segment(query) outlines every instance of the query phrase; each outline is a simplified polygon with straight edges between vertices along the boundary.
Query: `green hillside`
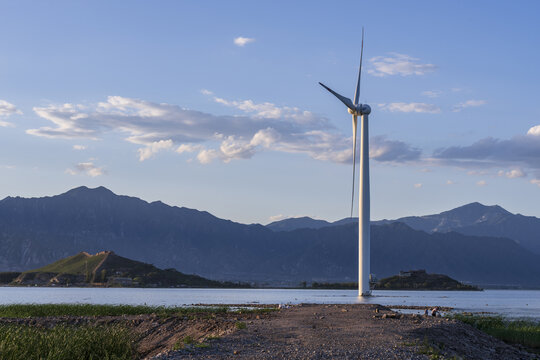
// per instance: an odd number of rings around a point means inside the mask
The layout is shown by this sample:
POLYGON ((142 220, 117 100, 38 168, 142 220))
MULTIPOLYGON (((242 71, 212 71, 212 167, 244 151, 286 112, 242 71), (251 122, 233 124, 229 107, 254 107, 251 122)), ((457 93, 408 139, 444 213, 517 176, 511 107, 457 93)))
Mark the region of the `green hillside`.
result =
POLYGON ((103 252, 93 255, 91 255, 85 252, 82 252, 73 256, 66 258, 60 260, 40 268, 28 271, 26 273, 59 273, 75 275, 85 275, 89 270, 91 271, 97 267, 107 256, 109 252, 103 252))
POLYGON ((119 256, 111 251, 104 251, 93 255, 83 252, 60 260, 40 268, 24 272, 15 278, 10 284, 15 285, 67 286, 120 286, 143 287, 228 287, 236 286, 240 284, 226 283, 211 280, 195 275, 184 274, 174 269, 160 269, 152 265, 119 256))

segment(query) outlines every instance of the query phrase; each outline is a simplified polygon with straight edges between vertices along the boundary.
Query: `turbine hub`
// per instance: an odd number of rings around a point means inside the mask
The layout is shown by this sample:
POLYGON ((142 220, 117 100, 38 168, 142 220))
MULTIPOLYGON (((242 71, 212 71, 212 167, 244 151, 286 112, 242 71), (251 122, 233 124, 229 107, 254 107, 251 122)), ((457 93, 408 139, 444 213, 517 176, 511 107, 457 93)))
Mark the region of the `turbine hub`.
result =
POLYGON ((353 110, 349 108, 348 111, 351 115, 361 116, 363 115, 367 115, 371 113, 371 108, 369 105, 365 104, 360 104, 355 107, 355 110, 353 110))
POLYGON ((365 104, 361 104, 360 107, 360 113, 363 115, 369 115, 371 112, 371 107, 369 105, 365 104))

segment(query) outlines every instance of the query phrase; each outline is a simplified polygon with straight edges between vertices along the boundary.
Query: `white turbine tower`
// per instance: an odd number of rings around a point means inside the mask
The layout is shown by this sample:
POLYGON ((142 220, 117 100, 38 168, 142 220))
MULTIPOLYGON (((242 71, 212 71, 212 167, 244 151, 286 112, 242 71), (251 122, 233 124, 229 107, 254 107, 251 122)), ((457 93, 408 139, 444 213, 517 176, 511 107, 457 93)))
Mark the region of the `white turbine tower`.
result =
POLYGON ((360 180, 359 203, 359 296, 369 296, 371 293, 369 281, 370 273, 370 196, 369 173, 369 146, 368 119, 371 109, 369 105, 359 103, 363 48, 364 31, 362 28, 362 40, 360 62, 357 84, 353 103, 350 99, 339 94, 323 84, 319 82, 320 85, 330 92, 346 105, 350 114, 352 114, 353 136, 353 178, 351 208, 351 218, 353 213, 355 181, 356 146, 357 130, 357 121, 359 115, 361 118, 361 134, 360 157, 360 180))

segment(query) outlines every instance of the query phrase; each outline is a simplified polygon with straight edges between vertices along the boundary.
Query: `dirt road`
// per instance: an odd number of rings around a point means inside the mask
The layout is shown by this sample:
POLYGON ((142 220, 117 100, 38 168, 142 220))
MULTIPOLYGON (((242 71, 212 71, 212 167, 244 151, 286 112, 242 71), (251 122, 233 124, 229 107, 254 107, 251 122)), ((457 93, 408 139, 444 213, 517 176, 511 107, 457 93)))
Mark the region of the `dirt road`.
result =
POLYGON ((197 359, 428 359, 432 358, 493 359, 533 359, 537 357, 519 348, 508 345, 465 324, 452 320, 414 315, 403 315, 397 314, 384 307, 375 305, 301 305, 278 311, 267 317, 246 321, 246 328, 234 331, 218 339, 205 341, 203 348, 187 345, 185 349, 164 353, 151 359, 156 360, 197 359))

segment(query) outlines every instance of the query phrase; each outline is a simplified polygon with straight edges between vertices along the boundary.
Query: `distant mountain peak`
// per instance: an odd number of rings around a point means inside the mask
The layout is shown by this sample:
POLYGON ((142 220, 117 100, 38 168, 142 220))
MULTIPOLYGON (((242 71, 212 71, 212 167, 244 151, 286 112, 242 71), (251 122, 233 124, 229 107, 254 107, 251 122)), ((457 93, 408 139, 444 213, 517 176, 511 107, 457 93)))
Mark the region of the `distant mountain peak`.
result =
POLYGON ((454 216, 465 217, 469 219, 477 218, 477 221, 483 218, 485 219, 492 218, 495 216, 507 216, 513 214, 498 205, 484 205, 478 202, 473 202, 441 213, 438 215, 449 216, 454 216))
POLYGON ((110 190, 103 186, 101 186, 94 188, 90 188, 86 186, 81 186, 72 189, 61 195, 72 195, 70 196, 76 195, 74 196, 81 195, 116 195, 110 190))
POLYGON ((282 220, 276 221, 266 225, 266 227, 274 231, 289 231, 298 229, 302 228, 306 228, 317 229, 331 225, 330 223, 324 220, 318 220, 307 216, 300 217, 288 218, 282 220))

